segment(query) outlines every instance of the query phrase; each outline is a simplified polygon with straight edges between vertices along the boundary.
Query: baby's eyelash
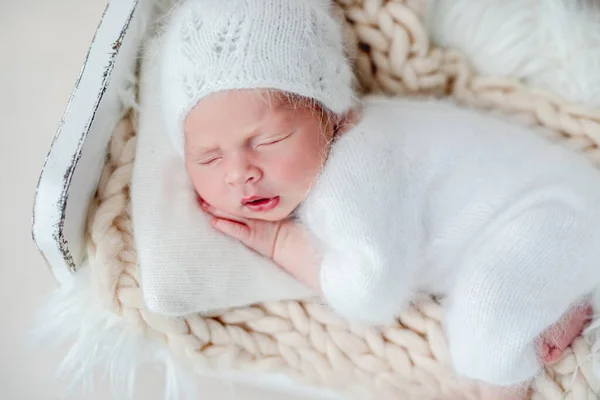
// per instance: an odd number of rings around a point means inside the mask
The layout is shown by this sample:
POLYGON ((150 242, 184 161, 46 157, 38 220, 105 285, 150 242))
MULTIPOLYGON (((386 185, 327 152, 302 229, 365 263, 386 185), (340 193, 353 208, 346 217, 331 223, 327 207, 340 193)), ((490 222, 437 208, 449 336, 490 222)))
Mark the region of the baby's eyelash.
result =
POLYGON ((264 145, 273 144, 281 141, 285 138, 276 138, 278 139, 274 139, 267 141, 266 141, 260 144, 260 145, 264 145))
POLYGON ((214 157, 204 160, 198 160, 197 163, 201 165, 206 166, 211 164, 220 159, 222 157, 214 157))
POLYGON ((257 144, 257 147, 264 145, 268 145, 277 143, 282 141, 286 139, 292 135, 295 131, 293 131, 283 136, 276 137, 266 141, 261 142, 257 144))

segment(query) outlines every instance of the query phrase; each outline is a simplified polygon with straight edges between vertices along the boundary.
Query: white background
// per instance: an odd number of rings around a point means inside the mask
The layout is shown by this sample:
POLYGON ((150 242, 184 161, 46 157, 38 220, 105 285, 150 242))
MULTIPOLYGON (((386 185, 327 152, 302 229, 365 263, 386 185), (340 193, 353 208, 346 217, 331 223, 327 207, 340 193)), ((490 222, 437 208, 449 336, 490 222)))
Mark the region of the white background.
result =
MULTIPOLYGON (((33 315, 49 293, 56 287, 53 277, 34 246, 30 234, 31 216, 35 186, 45 157, 81 67, 95 30, 107 0, 0 0, 0 398, 4 400, 58 400, 66 383, 55 380, 54 374, 67 346, 60 349, 31 348, 26 341, 27 330, 31 329, 33 315)), ((202 382, 204 400, 290 399, 291 397, 213 380, 202 382)), ((150 374, 142 378, 136 399, 152 400, 161 399, 162 388, 160 379, 150 374)), ((100 382, 93 394, 71 396, 67 400, 113 400, 105 384, 100 382)))

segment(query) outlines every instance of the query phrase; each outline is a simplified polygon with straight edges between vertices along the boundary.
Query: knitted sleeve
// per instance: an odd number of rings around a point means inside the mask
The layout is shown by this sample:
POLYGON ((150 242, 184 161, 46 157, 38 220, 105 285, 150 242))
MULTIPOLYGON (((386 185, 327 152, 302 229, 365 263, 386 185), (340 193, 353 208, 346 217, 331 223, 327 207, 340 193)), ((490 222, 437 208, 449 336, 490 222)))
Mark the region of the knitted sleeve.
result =
POLYGON ((323 247, 320 280, 323 295, 328 304, 340 314, 353 322, 374 324, 390 322, 401 309, 409 296, 409 290, 413 286, 413 273, 415 269, 421 228, 420 214, 414 204, 419 201, 413 190, 414 184, 402 179, 403 171, 410 168, 409 160, 395 157, 399 152, 392 153, 386 136, 378 131, 369 131, 368 139, 362 127, 345 135, 336 143, 325 168, 304 206, 304 219, 323 247))
POLYGON ((582 294, 591 292, 598 281, 599 270, 597 266, 599 251, 597 244, 599 220, 597 216, 586 214, 576 201, 566 202, 563 196, 555 195, 552 200, 536 202, 506 214, 486 229, 465 253, 460 263, 460 275, 456 286, 448 298, 446 326, 451 357, 457 373, 465 377, 503 386, 521 383, 533 378, 541 367, 536 354, 535 341, 544 330, 557 321, 570 306, 581 299, 582 294))

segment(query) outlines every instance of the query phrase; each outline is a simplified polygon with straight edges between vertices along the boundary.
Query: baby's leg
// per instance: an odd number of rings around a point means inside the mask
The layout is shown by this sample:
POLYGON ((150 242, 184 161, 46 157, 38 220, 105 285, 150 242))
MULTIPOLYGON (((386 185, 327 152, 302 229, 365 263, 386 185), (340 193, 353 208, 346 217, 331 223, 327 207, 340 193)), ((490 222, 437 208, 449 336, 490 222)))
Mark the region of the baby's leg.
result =
MULTIPOLYGON (((540 360, 547 364, 555 361, 560 357, 562 353, 582 331, 592 314, 592 307, 586 304, 582 304, 573 308, 558 322, 546 330, 540 337, 537 347, 540 360)), ((487 384, 480 384, 480 398, 483 400, 521 400, 526 398, 527 394, 527 390, 522 387, 500 387, 487 384)))
POLYGON ((537 343, 537 349, 540 360, 546 364, 552 363, 559 359, 563 352, 583 330, 592 315, 592 307, 586 303, 572 308, 564 317, 545 331, 540 337, 537 343))

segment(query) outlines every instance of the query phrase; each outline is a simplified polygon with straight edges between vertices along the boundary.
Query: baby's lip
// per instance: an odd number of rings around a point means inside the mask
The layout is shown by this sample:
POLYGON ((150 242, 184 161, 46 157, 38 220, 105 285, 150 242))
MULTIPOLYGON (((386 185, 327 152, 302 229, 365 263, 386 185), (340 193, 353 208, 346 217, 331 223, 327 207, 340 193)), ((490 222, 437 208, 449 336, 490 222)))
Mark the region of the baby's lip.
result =
POLYGON ((264 212, 269 211, 275 208, 279 204, 280 200, 279 196, 271 197, 263 197, 253 196, 255 197, 245 198, 247 201, 242 205, 250 211, 255 212, 264 212))
POLYGON ((260 199, 264 198, 265 197, 255 196, 251 196, 247 197, 244 197, 241 201, 242 205, 245 205, 250 202, 260 199))
POLYGON ((242 198, 241 200, 241 204, 244 206, 254 201, 272 199, 278 196, 268 196, 254 195, 250 195, 252 196, 247 196, 242 198))

